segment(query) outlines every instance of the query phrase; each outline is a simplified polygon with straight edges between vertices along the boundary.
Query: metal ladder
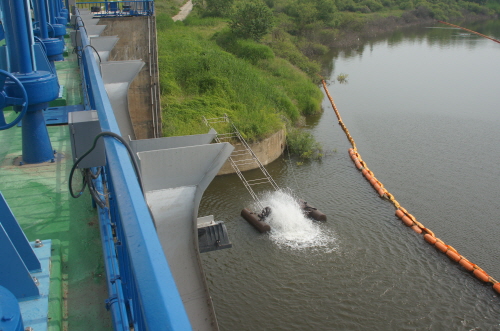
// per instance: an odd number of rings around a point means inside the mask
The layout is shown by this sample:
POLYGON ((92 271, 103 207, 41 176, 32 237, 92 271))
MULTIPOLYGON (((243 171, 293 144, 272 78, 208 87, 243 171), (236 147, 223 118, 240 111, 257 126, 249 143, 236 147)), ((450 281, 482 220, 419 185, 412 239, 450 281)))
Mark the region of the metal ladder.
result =
POLYGON ((231 140, 235 140, 240 143, 241 148, 235 148, 229 158, 228 158, 232 167, 254 200, 262 210, 264 207, 258 198, 252 187, 256 185, 269 185, 276 191, 280 190, 279 187, 252 150, 248 144, 234 125, 229 119, 230 118, 226 115, 222 117, 212 118, 206 119, 208 118, 203 117, 204 122, 208 127, 213 128, 213 125, 217 123, 228 123, 233 132, 227 133, 217 133, 215 140, 219 143, 222 142, 230 142, 231 140), (239 168, 244 165, 249 165, 255 163, 262 174, 261 177, 254 179, 248 179, 244 176, 239 168), (232 158, 243 157, 247 156, 249 157, 242 160, 235 160, 232 158))

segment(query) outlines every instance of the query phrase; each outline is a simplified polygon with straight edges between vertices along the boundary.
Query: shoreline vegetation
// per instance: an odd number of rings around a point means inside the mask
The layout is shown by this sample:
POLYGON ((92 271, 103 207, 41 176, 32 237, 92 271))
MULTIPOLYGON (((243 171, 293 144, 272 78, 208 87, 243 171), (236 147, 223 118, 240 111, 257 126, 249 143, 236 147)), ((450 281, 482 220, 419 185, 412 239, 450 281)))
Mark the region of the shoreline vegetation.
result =
MULTIPOLYGON (((406 27, 429 24, 439 20, 455 22, 474 21, 497 18, 500 11, 500 0, 322 0, 195 0, 192 13, 183 21, 174 22, 171 17, 176 14, 183 3, 176 0, 157 0, 155 4, 157 25, 159 69, 163 123, 163 132, 167 136, 206 133, 208 129, 202 119, 228 115, 246 140, 251 142, 261 140, 286 127, 288 151, 304 159, 322 158, 323 153, 321 147, 308 132, 299 129, 306 116, 320 113, 323 94, 317 86, 322 72, 319 58, 333 49, 357 46, 368 38, 406 27)), ((215 128, 223 134, 225 128, 215 128)))

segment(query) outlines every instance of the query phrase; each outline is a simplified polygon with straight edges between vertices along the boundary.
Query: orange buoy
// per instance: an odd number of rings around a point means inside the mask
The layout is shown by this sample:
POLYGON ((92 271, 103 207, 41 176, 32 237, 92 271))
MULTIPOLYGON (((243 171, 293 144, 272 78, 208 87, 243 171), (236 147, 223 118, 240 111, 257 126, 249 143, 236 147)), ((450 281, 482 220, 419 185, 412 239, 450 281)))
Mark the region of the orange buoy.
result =
POLYGON ((480 280, 484 282, 488 282, 489 280, 489 276, 483 271, 479 269, 475 269, 473 272, 474 275, 480 280))
POLYGON ((435 237, 429 234, 425 234, 424 237, 424 238, 429 244, 434 245, 436 242, 437 241, 435 237))
POLYGON ((468 271, 470 271, 474 270, 474 268, 473 264, 466 260, 462 258, 459 262, 459 263, 462 267, 468 271))
POLYGON ((367 169, 363 169, 362 172, 362 174, 366 177, 368 174, 369 176, 369 173, 367 169))
POLYGON ((354 149, 353 148, 349 148, 348 151, 351 156, 353 153, 355 153, 354 149))
POLYGON ((362 167, 361 162, 360 164, 359 160, 357 160, 354 162, 356 167, 359 169, 363 168, 362 167))
POLYGON ((418 226, 415 224, 411 227, 416 233, 420 234, 422 233, 422 229, 418 226))
POLYGON ((374 177, 372 177, 369 181, 372 186, 376 184, 378 185, 377 183, 377 179, 374 177))
POLYGON ((401 219, 404 224, 409 227, 413 225, 413 221, 408 217, 407 216, 403 216, 401 219))
POLYGON ((435 244, 434 244, 437 249, 444 253, 446 253, 448 251, 448 247, 443 243, 438 241, 437 240, 435 244))
POLYGON ((398 209, 397 209, 395 213, 396 216, 401 219, 404 215, 405 217, 405 214, 402 210, 398 209))
POLYGON ((381 188, 377 190, 377 191, 380 196, 380 197, 384 197, 386 192, 384 188, 381 188))
POLYGON ((455 262, 459 262, 462 258, 458 253, 450 249, 450 250, 447 251, 446 254, 451 260, 455 262))
POLYGON ((496 292, 500 294, 500 283, 495 283, 493 286, 493 288, 496 292))

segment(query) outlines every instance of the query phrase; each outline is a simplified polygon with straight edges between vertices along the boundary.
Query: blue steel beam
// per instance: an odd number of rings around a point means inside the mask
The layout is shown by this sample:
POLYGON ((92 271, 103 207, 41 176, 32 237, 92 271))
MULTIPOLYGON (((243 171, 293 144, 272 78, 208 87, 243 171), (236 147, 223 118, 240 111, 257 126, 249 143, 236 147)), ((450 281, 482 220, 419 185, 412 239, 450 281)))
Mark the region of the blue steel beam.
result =
POLYGON ((0 269, 0 285, 3 286, 13 293, 18 300, 27 300, 36 298, 40 295, 39 290, 27 268, 1 223, 0 226, 0 259, 3 266, 0 269))
MULTIPOLYGON (((164 254, 151 217, 126 148, 114 138, 105 137, 108 175, 113 183, 113 192, 127 244, 126 251, 129 256, 131 272, 134 276, 136 290, 138 295, 142 318, 145 322, 146 330, 177 330, 187 331, 192 329, 186 312, 171 272, 164 254)), ((92 105, 98 112, 102 130, 120 134, 119 129, 96 62, 90 47, 85 47, 91 43, 80 20, 78 24, 82 40, 83 51, 82 58, 83 64, 86 68, 88 80, 85 85, 90 86, 89 97, 92 105)))
POLYGON ((2 193, 0 191, 0 223, 4 228, 9 237, 27 268, 31 272, 37 272, 41 271, 41 265, 32 248, 26 236, 15 218, 2 193))

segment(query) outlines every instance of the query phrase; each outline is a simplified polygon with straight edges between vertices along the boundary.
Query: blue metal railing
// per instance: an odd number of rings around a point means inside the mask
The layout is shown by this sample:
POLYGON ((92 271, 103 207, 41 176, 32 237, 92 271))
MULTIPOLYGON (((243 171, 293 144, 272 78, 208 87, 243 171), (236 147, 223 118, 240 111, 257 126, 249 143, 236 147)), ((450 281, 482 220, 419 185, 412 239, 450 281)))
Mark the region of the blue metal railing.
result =
POLYGON ((76 5, 78 9, 86 9, 92 12, 95 16, 100 17, 132 16, 152 16, 154 12, 154 1, 150 0, 144 1, 112 1, 90 2, 77 2, 76 5))
MULTIPOLYGON (((146 204, 132 164, 126 149, 118 140, 110 137, 103 137, 106 149, 107 164, 104 169, 103 182, 109 195, 109 208, 99 208, 100 219, 109 295, 106 306, 111 311, 115 330, 129 330, 132 325, 135 330, 191 330, 190 323, 155 229, 149 210, 146 204)), ((101 77, 99 67, 95 60, 92 47, 85 47, 90 44, 82 20, 77 20, 81 38, 82 46, 78 49, 82 73, 84 92, 87 97, 87 109, 91 108, 97 110, 102 130, 121 134, 101 77)))

